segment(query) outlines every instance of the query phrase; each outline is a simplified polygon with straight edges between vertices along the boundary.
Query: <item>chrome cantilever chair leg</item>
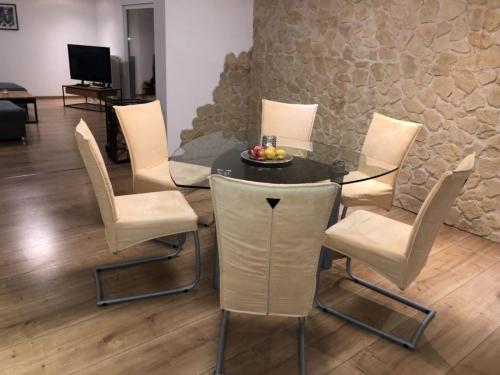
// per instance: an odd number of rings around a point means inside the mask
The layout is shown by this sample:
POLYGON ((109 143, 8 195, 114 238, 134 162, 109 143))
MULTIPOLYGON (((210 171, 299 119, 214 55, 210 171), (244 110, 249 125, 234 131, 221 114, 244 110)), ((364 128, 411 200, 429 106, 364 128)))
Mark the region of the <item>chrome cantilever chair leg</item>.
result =
MULTIPOLYGON (((166 290, 131 296, 113 298, 109 299, 103 299, 102 288, 100 277, 100 272, 112 269, 128 267, 151 262, 169 260, 177 257, 182 249, 182 246, 178 247, 176 251, 170 254, 161 256, 157 256, 108 264, 95 267, 93 271, 96 283, 97 302, 97 306, 104 306, 117 303, 132 301, 186 292, 196 287, 199 282, 201 270, 200 249, 199 239, 197 230, 191 233, 193 233, 195 248, 195 279, 190 283, 186 285, 166 290)), ((186 234, 184 233, 184 242, 186 234)))
POLYGON ((346 216, 348 208, 349 207, 343 206, 342 212, 341 215, 340 220, 343 220, 346 216))
MULTIPOLYGON (((229 314, 228 310, 222 310, 220 330, 219 337, 219 342, 217 354, 215 370, 214 371, 214 375, 224 375, 223 371, 224 355, 226 339, 228 318, 229 314)), ((305 317, 299 317, 299 328, 298 332, 299 340, 299 371, 300 375, 306 375, 306 367, 305 344, 305 317)))
POLYGON ((306 375, 307 371, 306 370, 306 365, 305 344, 305 319, 304 317, 300 317, 298 318, 299 322, 299 328, 298 332, 299 340, 299 374, 302 375, 306 375))
POLYGON ((217 353, 216 364, 214 375, 223 375, 223 369, 224 355, 225 345, 227 330, 227 323, 229 312, 226 310, 222 310, 221 322, 220 326, 219 341, 217 353))
MULTIPOLYGON (((418 341, 422 333, 436 314, 436 311, 428 307, 391 292, 387 290, 370 283, 364 279, 360 278, 352 273, 351 264, 351 258, 348 257, 346 263, 346 272, 353 281, 362 285, 378 293, 386 296, 413 308, 426 314, 424 318, 419 324, 416 330, 413 334, 410 340, 406 340, 356 319, 322 303, 317 292, 315 295, 315 302, 319 308, 323 311, 341 318, 399 344, 408 349, 415 349, 418 341)), ((318 268, 317 287, 319 289, 320 270, 318 268)))
POLYGON ((209 227, 212 226, 215 222, 215 216, 212 212, 211 216, 212 214, 210 222, 205 223, 201 224, 205 227, 209 227))
POLYGON ((154 239, 154 241, 161 243, 165 245, 173 248, 177 250, 175 254, 175 256, 181 251, 184 244, 187 238, 186 233, 181 233, 177 235, 177 240, 176 244, 166 240, 166 237, 162 237, 154 239))

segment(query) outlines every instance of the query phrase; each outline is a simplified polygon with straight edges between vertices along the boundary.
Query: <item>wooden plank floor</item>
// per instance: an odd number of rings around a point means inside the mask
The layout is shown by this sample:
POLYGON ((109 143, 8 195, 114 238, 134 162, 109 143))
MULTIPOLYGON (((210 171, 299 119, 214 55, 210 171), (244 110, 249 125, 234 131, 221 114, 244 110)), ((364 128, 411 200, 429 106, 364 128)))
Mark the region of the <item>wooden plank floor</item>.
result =
MULTIPOLYGON (((201 228, 202 260, 202 279, 198 289, 186 294, 101 308, 95 307, 95 290, 91 267, 116 260, 162 253, 166 249, 154 241, 138 245, 118 257, 111 254, 107 248, 96 200, 73 139, 74 127, 81 116, 87 121, 103 149, 105 133, 103 114, 62 107, 61 100, 39 100, 39 125, 28 125, 28 145, 15 142, 0 142, 0 374, 212 374, 215 360, 220 313, 217 293, 210 287, 211 253, 215 244, 213 228, 201 228)), ((416 351, 407 350, 315 309, 307 320, 306 333, 309 374, 399 374, 442 374, 459 375, 500 374, 500 245, 444 225, 427 264, 417 281, 403 294, 438 309, 437 316, 427 329, 416 351)), ((226 354, 226 372, 233 374, 297 374, 296 319, 254 317, 231 314, 226 354)), ((325 301, 402 335, 410 333, 420 315, 345 280, 341 262, 322 274, 321 293, 325 301)), ((105 289, 107 294, 151 290, 186 281, 193 276, 193 245, 190 237, 182 256, 165 264, 143 266, 111 273, 105 277, 105 289)), ((116 194, 129 193, 131 185, 129 165, 108 164, 116 194)), ((204 212, 210 205, 208 191, 197 191, 187 196, 197 211, 204 212)), ((354 262, 354 271, 392 290, 397 289, 368 268, 354 262)), ((387 214, 395 219, 411 223, 415 216, 398 208, 387 214)))

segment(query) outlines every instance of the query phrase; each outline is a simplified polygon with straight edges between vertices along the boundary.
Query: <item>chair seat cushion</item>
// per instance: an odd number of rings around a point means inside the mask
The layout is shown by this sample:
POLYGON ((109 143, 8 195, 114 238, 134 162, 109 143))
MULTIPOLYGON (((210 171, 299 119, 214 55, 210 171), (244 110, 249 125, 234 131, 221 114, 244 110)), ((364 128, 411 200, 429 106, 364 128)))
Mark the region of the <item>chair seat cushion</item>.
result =
POLYGON ((134 177, 134 193, 140 193, 155 192, 169 190, 173 190, 177 189, 175 184, 170 175, 169 163, 165 162, 151 168, 137 170, 134 177))
MULTIPOLYGON (((166 191, 172 191, 179 190, 184 196, 193 192, 193 188, 185 187, 178 187, 173 180, 171 176, 171 169, 181 185, 189 186, 198 184, 206 180, 208 185, 208 177, 211 173, 211 169, 207 167, 175 161, 161 164, 155 167, 147 169, 142 169, 136 173, 134 183, 134 193, 144 193, 166 191)), ((207 225, 211 224, 214 220, 213 213, 208 213, 198 218, 200 224, 207 225)))
POLYGON ((197 216, 180 191, 163 191, 158 192, 120 196, 115 197, 115 202, 117 211, 118 219, 115 225, 116 235, 119 250, 143 241, 169 235, 197 230, 197 216))
MULTIPOLYGON (((343 185, 342 192, 342 204, 347 207, 367 205, 372 205, 390 209, 392 202, 393 191, 392 186, 374 179, 369 179, 367 180, 343 185)), ((345 180, 356 180, 370 177, 359 171, 352 171, 345 180)))
POLYGON ((368 211, 357 210, 344 219, 327 230, 324 245, 347 256, 360 261, 370 266, 400 287, 406 270, 406 252, 407 244, 412 228, 411 226, 368 211))
POLYGON ((191 186, 201 184, 206 182, 208 187, 208 178, 211 174, 211 167, 204 166, 172 160, 169 162, 170 166, 171 175, 174 175, 178 184, 182 185, 191 186))

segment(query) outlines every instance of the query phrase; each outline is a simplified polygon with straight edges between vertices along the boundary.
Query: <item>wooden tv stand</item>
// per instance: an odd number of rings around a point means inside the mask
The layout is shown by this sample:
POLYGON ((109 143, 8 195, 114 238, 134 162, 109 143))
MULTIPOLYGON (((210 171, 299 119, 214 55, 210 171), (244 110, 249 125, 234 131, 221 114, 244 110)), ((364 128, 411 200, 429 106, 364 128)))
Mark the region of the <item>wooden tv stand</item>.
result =
POLYGON ((62 85, 62 89, 63 107, 69 107, 100 112, 105 112, 105 106, 103 106, 103 102, 109 97, 114 97, 118 96, 118 91, 120 99, 122 96, 122 89, 108 88, 97 86, 66 85, 62 85), (66 94, 71 94, 83 97, 85 98, 85 102, 80 103, 66 104, 66 94), (98 99, 99 104, 91 103, 88 102, 88 98, 98 99))

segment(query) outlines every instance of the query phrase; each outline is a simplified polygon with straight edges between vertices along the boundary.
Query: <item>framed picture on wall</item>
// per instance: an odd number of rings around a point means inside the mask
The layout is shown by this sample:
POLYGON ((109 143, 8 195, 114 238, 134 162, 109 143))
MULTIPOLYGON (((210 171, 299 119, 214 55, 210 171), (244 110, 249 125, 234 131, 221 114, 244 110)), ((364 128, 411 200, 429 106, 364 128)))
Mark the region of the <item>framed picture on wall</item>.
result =
POLYGON ((14 4, 10 4, 0 3, 0 30, 19 30, 16 5, 14 4))

